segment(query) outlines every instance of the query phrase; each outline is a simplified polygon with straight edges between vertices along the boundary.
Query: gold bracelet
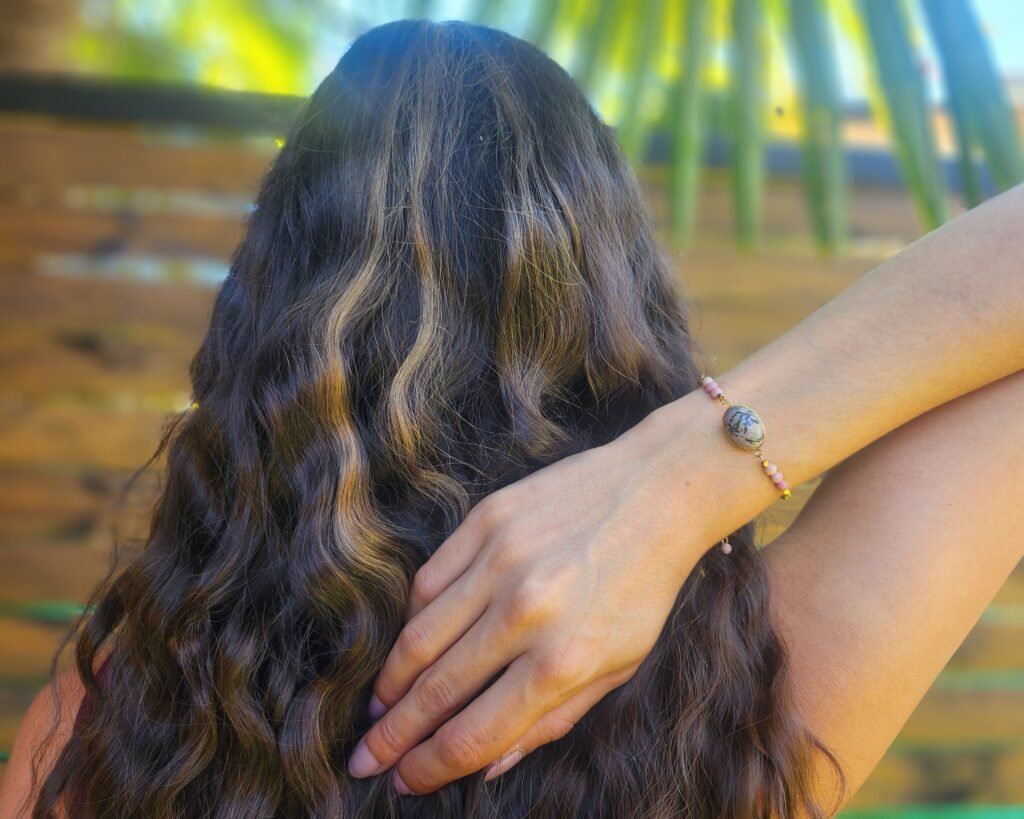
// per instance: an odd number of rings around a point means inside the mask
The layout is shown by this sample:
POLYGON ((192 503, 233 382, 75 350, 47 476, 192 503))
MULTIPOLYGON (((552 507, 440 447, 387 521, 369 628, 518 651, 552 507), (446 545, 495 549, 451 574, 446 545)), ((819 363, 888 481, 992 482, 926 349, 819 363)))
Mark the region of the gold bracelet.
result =
POLYGON ((763 422, 755 411, 743 405, 735 405, 725 398, 719 385, 710 376, 702 375, 700 385, 710 397, 714 398, 727 407, 723 417, 723 423, 727 436, 731 442, 739 448, 751 452, 760 459, 765 473, 781 493, 781 497, 784 501, 792 496, 783 474, 776 465, 765 458, 762 449, 766 431, 763 422))

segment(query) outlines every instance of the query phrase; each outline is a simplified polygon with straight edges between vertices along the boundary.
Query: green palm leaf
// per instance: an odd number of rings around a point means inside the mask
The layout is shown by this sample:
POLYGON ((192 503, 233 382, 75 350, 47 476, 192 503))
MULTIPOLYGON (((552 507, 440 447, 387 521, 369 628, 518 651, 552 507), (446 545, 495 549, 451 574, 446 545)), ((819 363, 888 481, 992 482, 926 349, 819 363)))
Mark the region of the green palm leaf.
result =
POLYGON ((969 3, 964 0, 923 0, 923 7, 942 62, 945 83, 951 110, 955 119, 961 170, 963 174, 968 202, 972 205, 980 201, 980 188, 976 175, 973 154, 975 147, 982 152, 996 184, 1003 190, 1024 180, 1024 162, 1017 123, 1004 86, 997 72, 982 31, 969 3))
POLYGON ((623 90, 624 112, 621 118, 622 125, 619 130, 619 138, 627 158, 635 165, 643 161, 649 122, 643 107, 644 95, 652 79, 652 55, 656 53, 658 37, 661 31, 664 0, 643 0, 634 4, 628 42, 627 81, 623 90))
POLYGON ((766 30, 761 0, 734 0, 732 14, 732 34, 733 74, 729 95, 729 126, 732 149, 731 162, 732 182, 737 240, 741 247, 749 248, 757 245, 764 174, 765 41, 766 30))
POLYGON ((708 24, 710 8, 708 0, 690 0, 686 3, 683 31, 682 71, 668 95, 670 115, 669 124, 672 152, 670 175, 670 214, 669 239, 675 247, 690 243, 695 219, 696 198, 706 137, 706 100, 701 76, 706 60, 706 46, 709 40, 708 24))
MULTIPOLYGON (((845 109, 837 74, 835 27, 857 39, 865 64, 870 67, 872 111, 891 136, 894 154, 924 223, 930 228, 947 218, 948 200, 913 32, 926 26, 941 58, 946 99, 956 135, 961 184, 968 205, 982 201, 982 170, 1003 190, 1024 179, 1024 162, 1015 115, 970 0, 588 0, 536 0, 525 7, 502 0, 470 0, 468 14, 478 22, 505 27, 539 45, 563 63, 602 113, 615 123, 625 154, 634 164, 644 162, 651 129, 661 128, 669 146, 670 233, 673 243, 686 244, 692 234, 705 147, 712 133, 729 141, 737 242, 744 247, 756 245, 765 171, 767 78, 780 60, 764 46, 769 32, 785 31, 786 50, 801 91, 803 179, 816 240, 822 248, 840 248, 848 234, 848 173, 841 129, 845 109), (722 80, 716 42, 708 29, 721 20, 731 20, 724 49, 730 58, 722 80), (724 94, 709 95, 709 76, 724 94)), ((121 76, 183 80, 303 94, 315 79, 311 54, 342 44, 369 27, 398 16, 451 18, 456 7, 443 0, 396 0, 386 5, 293 6, 257 0, 242 13, 236 0, 180 0, 170 7, 158 4, 145 20, 132 12, 132 3, 112 3, 82 24, 69 48, 84 69, 121 76)))
POLYGON ((861 0, 860 4, 869 37, 877 75, 876 81, 884 96, 887 109, 885 113, 894 136, 893 143, 905 178, 927 228, 932 230, 948 218, 946 193, 918 55, 910 40, 905 3, 891 0, 861 0))
POLYGON ((821 246, 829 250, 840 249, 847 237, 847 179, 844 150, 840 136, 842 109, 832 33, 822 0, 789 0, 788 13, 794 61, 803 94, 803 121, 802 138, 803 174, 816 238, 821 246))

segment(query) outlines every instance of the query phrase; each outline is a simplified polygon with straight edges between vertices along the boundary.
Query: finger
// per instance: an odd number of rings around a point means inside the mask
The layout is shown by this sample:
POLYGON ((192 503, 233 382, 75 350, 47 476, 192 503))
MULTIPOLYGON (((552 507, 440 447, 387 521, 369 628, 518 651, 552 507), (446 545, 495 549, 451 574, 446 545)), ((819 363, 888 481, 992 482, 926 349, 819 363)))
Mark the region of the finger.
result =
POLYGON ((586 713, 608 693, 628 680, 633 673, 614 672, 596 680, 587 687, 539 719, 488 768, 485 775, 485 781, 489 781, 506 772, 530 753, 542 746, 560 739, 567 734, 582 717, 586 713))
POLYGON ((485 590, 472 574, 465 574, 431 603, 405 624, 374 683, 374 696, 377 703, 371 703, 371 716, 378 718, 390 707, 406 694, 423 671, 433 664, 471 628, 486 608, 488 596, 485 590))
POLYGON ((414 577, 406 609, 406 619, 411 619, 436 598, 462 575, 473 562, 483 545, 482 533, 477 518, 469 514, 441 544, 430 557, 417 571, 414 577))
POLYGON ((494 760, 546 712, 558 706, 576 692, 548 684, 544 685, 533 660, 522 654, 498 679, 452 719, 445 723, 433 736, 404 755, 393 773, 394 787, 402 793, 427 794, 450 782, 479 770, 494 760))
POLYGON ((406 694, 376 722, 358 744, 350 759, 349 772, 356 777, 375 775, 392 766, 410 749, 427 736, 465 704, 522 650, 494 639, 496 616, 485 612, 473 627, 432 666, 420 675, 406 694))

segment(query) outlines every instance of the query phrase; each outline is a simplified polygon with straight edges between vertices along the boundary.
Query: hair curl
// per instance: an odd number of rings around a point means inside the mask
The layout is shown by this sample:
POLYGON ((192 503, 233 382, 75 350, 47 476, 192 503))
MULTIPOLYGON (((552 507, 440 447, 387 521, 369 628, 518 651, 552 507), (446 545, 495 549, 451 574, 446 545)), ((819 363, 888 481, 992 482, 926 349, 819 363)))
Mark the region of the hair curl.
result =
POLYGON ((710 548, 684 585, 659 641, 634 677, 594 706, 565 737, 539 749, 493 783, 476 773, 416 799, 400 799, 384 777, 352 780, 345 760, 370 723, 366 708, 373 681, 399 631, 412 575, 482 497, 557 459, 613 439, 654 409, 693 390, 700 370, 685 308, 637 181, 613 135, 566 72, 536 47, 495 29, 454 21, 401 20, 360 35, 311 96, 266 175, 189 374, 198 408, 173 416, 151 461, 166 451, 167 469, 144 548, 120 573, 109 573, 88 600, 94 611, 74 626, 76 667, 95 703, 46 778, 33 817, 50 817, 61 798, 81 793, 94 817, 473 817, 625 817, 706 819, 827 815, 809 793, 811 756, 821 750, 843 776, 835 758, 798 720, 791 706, 785 645, 770 623, 768 578, 750 523, 732 535, 732 555, 710 548), (104 647, 112 659, 105 687, 97 688, 92 662, 104 647))

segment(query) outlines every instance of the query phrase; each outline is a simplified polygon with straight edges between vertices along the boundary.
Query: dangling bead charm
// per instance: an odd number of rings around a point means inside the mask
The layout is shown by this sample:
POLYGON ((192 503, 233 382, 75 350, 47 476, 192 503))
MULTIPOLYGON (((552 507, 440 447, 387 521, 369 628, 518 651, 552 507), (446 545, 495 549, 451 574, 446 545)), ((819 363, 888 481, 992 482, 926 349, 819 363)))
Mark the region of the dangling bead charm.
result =
POLYGON ((732 545, 728 542, 727 538, 723 538, 720 545, 720 548, 723 553, 729 555, 732 551, 732 545))

